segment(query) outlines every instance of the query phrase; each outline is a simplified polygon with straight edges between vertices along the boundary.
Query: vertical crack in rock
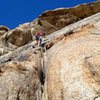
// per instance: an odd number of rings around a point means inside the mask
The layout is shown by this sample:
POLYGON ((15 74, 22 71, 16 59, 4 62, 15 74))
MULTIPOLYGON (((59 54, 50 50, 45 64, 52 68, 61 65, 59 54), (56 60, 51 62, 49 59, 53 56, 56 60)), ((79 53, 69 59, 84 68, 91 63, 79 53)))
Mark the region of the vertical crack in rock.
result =
POLYGON ((98 99, 99 97, 97 95, 96 98, 95 96, 93 100, 98 100, 96 99, 100 100, 98 99))
POLYGON ((42 85, 41 92, 42 90, 41 100, 43 100, 44 90, 45 78, 45 51, 44 53, 42 49, 43 49, 42 47, 41 52, 41 65, 40 76, 40 80, 42 85))
POLYGON ((20 91, 19 89, 17 96, 17 100, 20 100, 19 96, 20 92, 20 91))

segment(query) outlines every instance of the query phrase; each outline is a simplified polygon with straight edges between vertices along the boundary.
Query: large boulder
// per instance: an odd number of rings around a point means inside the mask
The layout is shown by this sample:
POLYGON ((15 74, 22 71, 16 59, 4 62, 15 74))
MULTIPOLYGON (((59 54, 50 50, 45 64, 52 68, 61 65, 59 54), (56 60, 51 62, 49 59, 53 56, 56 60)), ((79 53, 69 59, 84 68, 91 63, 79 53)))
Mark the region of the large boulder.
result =
POLYGON ((26 44, 31 41, 32 41, 31 29, 30 28, 30 23, 25 23, 19 26, 15 29, 9 32, 6 36, 6 38, 7 42, 8 42, 16 46, 22 46, 26 44))
POLYGON ((7 41, 16 46, 22 46, 26 44, 31 41, 32 41, 31 31, 29 30, 21 30, 16 28, 16 29, 13 30, 7 34, 8 41, 7 39, 7 41))
MULTIPOLYGON (((98 34, 95 33, 95 30, 93 34, 92 31, 97 29, 97 27, 99 24, 94 25, 96 26, 90 25, 92 26, 86 26, 78 31, 78 32, 71 34, 71 35, 64 38, 59 42, 52 47, 47 53, 46 72, 46 77, 44 91, 45 91, 44 96, 44 100, 99 100, 100 98, 100 33, 98 34)), ((63 33, 63 30, 62 31, 63 33)))
POLYGON ((32 37, 31 32, 30 23, 25 23, 21 25, 20 25, 16 28, 12 30, 7 29, 9 28, 3 27, 5 26, 0 27, 1 31, 5 33, 1 35, 0 40, 0 56, 9 52, 11 52, 11 51, 16 49, 22 46, 27 44, 28 43, 32 41, 32 37))

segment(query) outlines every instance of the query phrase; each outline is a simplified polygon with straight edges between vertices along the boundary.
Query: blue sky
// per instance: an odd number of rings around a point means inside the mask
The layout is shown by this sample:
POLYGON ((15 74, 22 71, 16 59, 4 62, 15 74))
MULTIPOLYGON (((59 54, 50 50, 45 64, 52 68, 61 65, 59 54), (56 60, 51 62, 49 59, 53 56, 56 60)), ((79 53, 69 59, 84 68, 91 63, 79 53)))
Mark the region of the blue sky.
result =
POLYGON ((72 7, 79 4, 92 2, 96 0, 1 0, 0 3, 0 25, 4 25, 10 28, 11 29, 15 28, 16 27, 20 24, 27 22, 29 22, 35 19, 39 15, 43 12, 47 10, 49 10, 58 8, 63 7, 72 7))

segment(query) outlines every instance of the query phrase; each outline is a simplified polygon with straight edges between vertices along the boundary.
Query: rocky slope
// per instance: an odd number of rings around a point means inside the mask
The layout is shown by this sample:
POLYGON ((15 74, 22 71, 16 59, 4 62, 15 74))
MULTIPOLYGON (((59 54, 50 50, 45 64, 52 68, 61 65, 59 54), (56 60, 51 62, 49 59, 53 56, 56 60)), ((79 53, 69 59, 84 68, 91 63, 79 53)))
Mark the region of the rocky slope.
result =
POLYGON ((96 2, 89 4, 84 4, 77 6, 73 8, 65 9, 59 9, 52 11, 48 11, 44 13, 40 16, 34 21, 30 23, 25 23, 12 30, 4 26, 0 26, 0 55, 1 53, 0 60, 0 100, 99 100, 100 98, 100 6, 100 2, 96 2), (47 49, 44 53, 40 47, 33 48, 32 45, 36 44, 35 43, 33 36, 36 31, 42 31, 47 32, 46 41, 46 45, 47 49))

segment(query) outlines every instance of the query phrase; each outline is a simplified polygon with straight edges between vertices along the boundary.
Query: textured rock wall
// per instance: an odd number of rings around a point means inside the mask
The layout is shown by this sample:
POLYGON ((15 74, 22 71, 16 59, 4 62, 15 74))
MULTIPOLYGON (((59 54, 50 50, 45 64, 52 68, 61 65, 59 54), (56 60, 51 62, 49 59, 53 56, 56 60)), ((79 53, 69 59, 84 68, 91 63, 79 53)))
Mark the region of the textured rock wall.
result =
POLYGON ((84 18, 88 17, 98 12, 100 12, 100 2, 93 2, 95 3, 86 4, 82 4, 72 8, 64 8, 48 11, 44 12, 39 18, 38 22, 39 21, 38 25, 39 24, 42 25, 44 31, 48 32, 46 33, 51 33, 64 27, 67 25, 72 24, 70 23, 74 23, 78 21, 83 19, 84 18))
POLYGON ((26 47, 22 47, 17 50, 7 54, 1 58, 0 63, 0 100, 40 100, 42 92, 41 81, 40 82, 41 66, 41 55, 40 51, 36 51, 30 46, 24 46, 26 47))
POLYGON ((95 2, 97 3, 85 4, 81 5, 74 8, 66 9, 59 9, 52 11, 47 11, 34 21, 30 23, 26 23, 17 27, 16 29, 10 30, 3 26, 0 29, 1 31, 5 31, 0 38, 0 100, 99 100, 100 98, 100 59, 100 13, 96 13, 100 11, 100 2, 95 2), (32 46, 36 43, 34 40, 31 44, 33 34, 38 31, 44 31, 48 33, 54 32, 46 37, 47 47, 47 51, 43 52, 40 47, 33 48, 32 46))
MULTIPOLYGON (((93 27, 93 25, 87 26, 84 27, 77 32, 64 38, 59 42, 52 47, 47 53, 47 64, 46 68, 47 68, 45 84, 44 91, 45 91, 44 96, 44 100, 99 100, 100 98, 100 60, 99 60, 100 58, 100 27, 95 27, 95 25, 95 23, 93 27), (96 32, 99 32, 98 36, 96 33, 96 32)), ((99 21, 96 25, 97 26, 100 24, 100 22, 99 21)))

